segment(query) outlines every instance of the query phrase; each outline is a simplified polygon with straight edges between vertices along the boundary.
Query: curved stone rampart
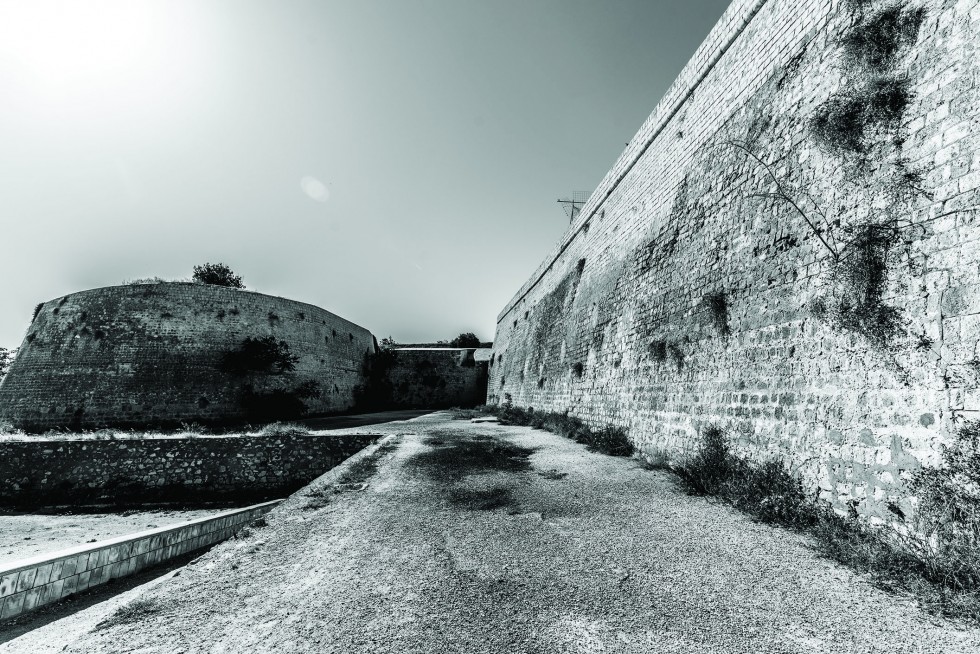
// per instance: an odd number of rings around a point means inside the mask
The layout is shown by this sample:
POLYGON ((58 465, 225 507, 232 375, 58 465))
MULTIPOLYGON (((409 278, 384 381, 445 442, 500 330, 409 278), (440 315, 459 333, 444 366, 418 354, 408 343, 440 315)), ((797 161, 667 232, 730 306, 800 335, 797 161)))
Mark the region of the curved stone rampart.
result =
POLYGON ((219 423, 250 420, 251 414, 246 395, 250 386, 253 396, 283 391, 287 393, 312 380, 319 385, 320 397, 303 399, 309 414, 337 412, 353 407, 355 387, 361 383, 365 356, 375 351, 375 339, 368 330, 313 305, 238 289, 192 283, 156 283, 106 287, 75 293, 43 303, 28 330, 17 357, 0 388, 0 420, 29 431, 66 428, 173 426, 182 422, 219 423), (267 336, 284 341, 298 358, 295 370, 279 374, 232 374, 221 369, 225 353, 238 349, 245 339, 267 336))

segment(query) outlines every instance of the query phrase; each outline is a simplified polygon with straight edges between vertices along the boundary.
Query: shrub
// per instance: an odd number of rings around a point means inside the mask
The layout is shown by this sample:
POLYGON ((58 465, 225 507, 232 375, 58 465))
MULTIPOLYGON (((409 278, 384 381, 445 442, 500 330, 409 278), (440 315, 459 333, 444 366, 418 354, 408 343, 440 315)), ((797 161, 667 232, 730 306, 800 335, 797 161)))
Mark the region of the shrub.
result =
POLYGON ((960 426, 951 445, 943 447, 942 464, 939 468, 923 468, 915 472, 910 487, 918 495, 920 504, 916 522, 936 544, 926 550, 928 565, 932 576, 945 575, 948 583, 957 589, 980 591, 980 421, 972 421, 960 426))
POLYGON ((242 375, 254 372, 261 372, 271 374, 277 374, 294 370, 299 357, 291 354, 288 343, 282 340, 278 340, 273 336, 268 336, 257 338, 248 337, 244 340, 238 350, 225 353, 221 362, 221 369, 226 372, 242 375))
POLYGON ((649 347, 651 355, 654 361, 661 362, 666 361, 668 354, 668 344, 662 340, 655 340, 650 343, 649 347))
POLYGON ((206 263, 202 265, 195 265, 193 268, 193 273, 192 277, 193 281, 205 284, 222 286, 236 288, 243 288, 245 287, 241 277, 234 274, 232 270, 226 265, 222 263, 206 263))
POLYGON ((888 268, 888 256, 891 245, 889 231, 865 225, 848 245, 848 249, 835 265, 832 278, 834 290, 829 303, 824 301, 824 317, 836 328, 863 334, 873 344, 882 349, 889 349, 894 338, 904 333, 904 323, 900 309, 885 303, 883 298, 886 289, 888 268))
POLYGON ((501 407, 487 407, 485 411, 497 416, 502 424, 525 425, 553 432, 585 445, 591 450, 610 455, 628 457, 633 455, 634 447, 625 429, 610 424, 598 430, 593 430, 581 420, 566 413, 544 412, 536 411, 531 408, 525 409, 506 404, 501 407))
POLYGON ((465 348, 478 348, 482 345, 480 340, 474 333, 461 333, 449 342, 450 347, 465 348))
POLYGON ((925 14, 924 8, 918 8, 905 12, 900 5, 896 4, 885 8, 862 21, 842 39, 842 48, 845 61, 853 66, 859 66, 875 71, 890 67, 902 46, 915 42, 925 14))
POLYGON ((153 276, 155 277, 138 278, 127 280, 123 282, 126 285, 133 285, 156 284, 167 283, 167 280, 157 276, 153 276))
POLYGON ((867 130, 874 125, 887 125, 900 118, 911 99, 907 80, 887 79, 876 80, 854 91, 832 97, 820 106, 811 121, 810 130, 818 144, 832 152, 849 151, 861 153, 867 151, 865 140, 867 130))
POLYGON ((799 478, 776 459, 757 465, 731 453, 724 431, 714 425, 702 431, 698 453, 684 464, 671 468, 691 494, 716 496, 763 522, 810 533, 822 555, 869 574, 884 588, 913 593, 927 611, 980 623, 980 451, 980 423, 970 423, 960 430, 955 444, 944 452, 944 467, 917 471, 911 487, 922 495, 921 521, 927 528, 927 543, 915 538, 900 538, 887 531, 872 529, 858 521, 855 509, 849 518, 838 515, 825 505, 808 499, 799 478))
POLYGON ((16 350, 11 350, 0 346, 0 381, 2 381, 16 357, 16 350))
POLYGON ((703 495, 717 494, 721 489, 721 485, 728 477, 731 471, 729 446, 724 432, 718 427, 714 425, 709 425, 701 431, 701 442, 697 454, 684 465, 677 469, 688 489, 692 494, 703 495))

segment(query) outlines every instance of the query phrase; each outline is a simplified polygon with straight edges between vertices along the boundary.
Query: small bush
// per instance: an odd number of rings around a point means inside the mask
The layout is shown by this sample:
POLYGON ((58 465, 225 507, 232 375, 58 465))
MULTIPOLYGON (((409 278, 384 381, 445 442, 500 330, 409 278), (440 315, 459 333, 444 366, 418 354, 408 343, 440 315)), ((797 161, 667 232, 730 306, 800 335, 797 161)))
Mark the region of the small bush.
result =
POLYGON ((553 432, 585 445, 591 450, 614 456, 631 457, 635 449, 625 429, 610 425, 594 431, 581 420, 566 413, 542 412, 510 406, 486 408, 487 412, 497 416, 502 424, 526 425, 553 432))
POLYGON ((482 345, 480 340, 474 333, 461 333, 449 342, 449 347, 466 348, 478 348, 482 345))
POLYGON ((731 471, 730 460, 730 453, 727 440, 723 431, 715 425, 709 425, 701 432, 701 442, 697 454, 686 464, 676 470, 692 494, 703 495, 711 495, 719 493, 722 484, 728 477, 731 471))
POLYGON ((572 371, 576 378, 581 378, 584 373, 584 366, 581 362, 577 362, 572 365, 572 371))
POLYGON ((0 346, 0 382, 5 377, 16 356, 16 350, 11 350, 0 346))
POLYGON ((890 67, 899 51, 904 46, 915 42, 926 11, 921 7, 905 12, 900 5, 896 4, 885 8, 861 22, 842 39, 843 54, 845 62, 853 66, 860 66, 873 71, 877 71, 890 67))
POLYGON ((651 356, 655 362, 662 362, 666 360, 668 355, 667 343, 662 340, 655 340, 650 343, 649 347, 651 356))
POLYGON ((920 470, 911 485, 921 496, 921 522, 930 538, 925 541, 910 537, 899 537, 886 530, 875 530, 859 522, 854 508, 851 517, 840 516, 827 506, 807 498, 800 479, 777 460, 757 465, 731 453, 724 431, 714 425, 703 430, 698 453, 685 464, 671 468, 691 494, 716 496, 763 522, 786 527, 813 535, 820 554, 868 574, 884 589, 912 593, 927 611, 980 624, 980 469, 980 423, 970 423, 959 432, 956 443, 945 451, 943 468, 920 470))
POLYGON ((123 282, 124 285, 134 285, 157 284, 167 283, 169 281, 157 276, 153 277, 137 278, 129 280, 123 282))
POLYGON ((860 333, 879 349, 890 350, 894 339, 904 334, 905 328, 901 310, 884 302, 887 281, 889 252, 891 245, 889 231, 865 225, 849 244, 846 253, 837 261, 832 274, 833 290, 831 296, 811 306, 815 314, 829 321, 834 328, 860 333))
POLYGON ((915 472, 911 485, 912 490, 918 494, 920 505, 917 516, 918 525, 934 540, 935 546, 927 548, 928 564, 932 576, 944 575, 949 585, 959 590, 980 591, 980 421, 971 421, 962 425, 956 434, 952 444, 943 448, 942 465, 936 468, 923 468, 915 472))
POLYGON ((834 96, 819 107, 811 122, 810 130, 818 144, 832 152, 848 151, 862 153, 867 149, 865 140, 868 129, 875 125, 889 125, 900 118, 911 99, 907 80, 889 79, 877 79, 872 82, 850 93, 834 96))
POLYGON ((242 278, 234 273, 228 266, 222 263, 206 263, 202 265, 195 265, 193 268, 193 273, 192 277, 193 281, 204 284, 221 286, 235 288, 245 288, 242 278))
POLYGON ((267 425, 261 431, 262 436, 283 436, 309 434, 310 432, 309 428, 301 424, 278 421, 267 425))
POLYGON ((278 340, 273 336, 268 336, 257 338, 248 337, 244 340, 238 350, 226 353, 221 361, 221 369, 226 372, 241 375, 256 372, 276 374, 295 370, 295 366, 298 361, 298 357, 291 354, 288 343, 282 340, 278 340))

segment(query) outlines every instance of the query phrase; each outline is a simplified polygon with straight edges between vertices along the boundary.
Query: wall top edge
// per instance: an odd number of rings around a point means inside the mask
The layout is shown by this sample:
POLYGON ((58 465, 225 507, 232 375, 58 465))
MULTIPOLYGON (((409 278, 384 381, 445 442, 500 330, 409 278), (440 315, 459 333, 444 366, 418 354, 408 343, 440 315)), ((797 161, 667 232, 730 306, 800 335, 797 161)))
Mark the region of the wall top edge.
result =
POLYGON ((248 294, 267 299, 280 301, 300 306, 308 307, 327 314, 373 336, 368 329, 319 306, 304 301, 263 293, 249 289, 243 289, 210 284, 182 281, 165 281, 128 284, 118 284, 86 289, 55 297, 40 304, 45 305, 67 298, 72 298, 91 294, 95 295, 108 291, 118 291, 126 289, 138 289, 152 287, 174 288, 180 286, 204 289, 204 293, 213 293, 217 295, 224 293, 235 294, 248 294))

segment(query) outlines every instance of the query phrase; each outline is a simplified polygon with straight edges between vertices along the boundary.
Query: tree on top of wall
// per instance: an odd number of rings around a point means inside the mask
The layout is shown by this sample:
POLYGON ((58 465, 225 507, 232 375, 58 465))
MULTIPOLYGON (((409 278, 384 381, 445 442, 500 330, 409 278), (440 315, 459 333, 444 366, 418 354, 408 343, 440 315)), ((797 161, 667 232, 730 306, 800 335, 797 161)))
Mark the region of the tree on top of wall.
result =
POLYGON ((228 266, 222 263, 206 263, 202 265, 194 265, 192 279, 196 282, 205 284, 222 286, 236 288, 245 288, 242 278, 234 273, 228 266))
POLYGON ((9 369, 16 355, 17 350, 0 347, 0 381, 2 381, 9 369))
POLYGON ((467 348, 478 348, 482 345, 480 339, 473 333, 462 333, 449 342, 450 347, 467 348))

